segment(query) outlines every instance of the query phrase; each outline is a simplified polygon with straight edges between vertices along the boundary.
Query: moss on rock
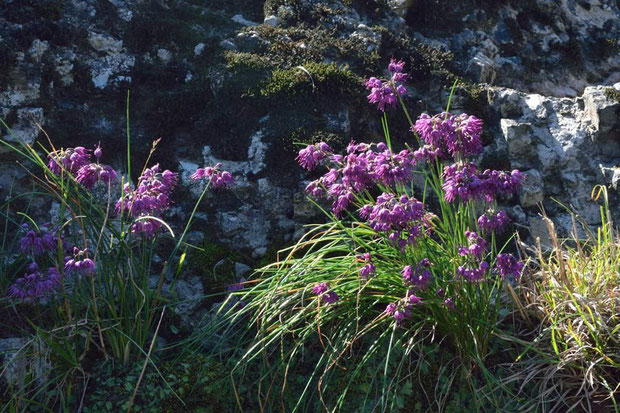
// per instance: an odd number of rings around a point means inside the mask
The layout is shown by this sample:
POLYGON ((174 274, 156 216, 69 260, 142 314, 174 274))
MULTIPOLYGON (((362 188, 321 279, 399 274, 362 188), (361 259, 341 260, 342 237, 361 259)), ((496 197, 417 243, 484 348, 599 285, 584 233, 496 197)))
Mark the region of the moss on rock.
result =
POLYGON ((605 88, 604 93, 606 97, 616 102, 620 102, 620 91, 616 89, 613 87, 609 87, 605 88))
POLYGON ((286 104, 296 104, 299 98, 306 99, 321 96, 336 99, 357 94, 363 89, 363 82, 361 78, 353 73, 345 66, 341 67, 333 63, 329 64, 312 62, 289 69, 277 69, 273 71, 269 79, 260 85, 257 95, 265 99, 277 99, 286 104))

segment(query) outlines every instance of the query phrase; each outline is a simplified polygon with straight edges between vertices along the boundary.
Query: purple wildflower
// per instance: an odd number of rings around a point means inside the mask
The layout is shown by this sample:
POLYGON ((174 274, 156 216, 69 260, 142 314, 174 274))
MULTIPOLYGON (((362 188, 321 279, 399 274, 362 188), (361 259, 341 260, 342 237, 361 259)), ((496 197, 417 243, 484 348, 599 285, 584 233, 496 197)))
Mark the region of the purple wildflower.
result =
POLYGON ((477 222, 479 228, 489 232, 498 231, 505 227, 510 221, 510 220, 505 212, 500 210, 501 211, 496 212, 492 209, 489 209, 482 215, 478 218, 477 222))
POLYGON ((436 148, 432 145, 424 145, 413 153, 415 159, 420 162, 432 160, 437 159, 442 159, 447 158, 445 151, 441 148, 436 148))
POLYGON ((405 283, 410 284, 419 288, 424 288, 428 283, 431 277, 430 266, 430 261, 425 258, 419 262, 415 269, 410 265, 405 266, 401 272, 403 279, 405 283))
POLYGON ((210 181, 210 184, 213 189, 226 188, 231 186, 234 184, 234 180, 230 172, 225 171, 221 171, 222 163, 218 163, 213 167, 198 168, 195 172, 191 177, 194 181, 201 179, 206 178, 210 181))
MULTIPOLYGON (((377 198, 377 202, 372 208, 368 214, 368 222, 372 229, 378 232, 386 232, 390 240, 400 243, 401 239, 406 244, 412 244, 422 231, 420 221, 424 216, 424 204, 414 198, 409 198, 406 194, 397 199, 390 193, 384 193, 377 198)), ((365 212, 370 209, 366 208, 365 212)))
POLYGON ((96 269, 96 265, 94 261, 88 257, 88 247, 83 250, 79 250, 77 247, 73 247, 73 253, 71 257, 65 257, 65 264, 64 269, 67 274, 82 275, 94 275, 96 269))
POLYGON ((98 144, 93 153, 96 159, 99 160, 102 156, 102 150, 100 144, 98 144))
POLYGON ((379 110, 384 111, 394 106, 398 101, 398 95, 405 96, 407 93, 405 86, 399 83, 406 81, 408 77, 408 74, 402 72, 404 65, 403 61, 396 62, 393 58, 388 67, 388 68, 391 73, 391 79, 387 80, 386 79, 382 80, 375 77, 368 79, 366 83, 366 88, 370 90, 370 94, 367 97, 369 102, 377 105, 379 110))
POLYGON ((363 253, 365 254, 357 255, 356 258, 366 264, 360 270, 360 276, 365 279, 369 278, 368 277, 376 272, 376 268, 372 262, 372 257, 370 253, 363 253))
POLYGON ((152 236, 162 225, 158 220, 148 218, 148 216, 158 215, 164 212, 169 208, 170 202, 170 195, 176 185, 178 178, 178 174, 167 170, 160 172, 158 163, 152 167, 146 169, 139 179, 137 188, 133 189, 130 184, 126 184, 124 188, 123 197, 117 201, 116 206, 117 213, 124 212, 133 217, 145 217, 134 222, 131 229, 132 233, 142 235, 146 237, 152 236))
POLYGON ((495 267, 495 271, 500 274, 501 278, 504 279, 508 276, 511 275, 518 279, 521 275, 524 265, 524 263, 516 259, 512 254, 503 253, 498 255, 496 260, 495 267))
POLYGON ((42 225, 37 229, 33 229, 27 224, 23 224, 23 228, 27 231, 20 241, 20 251, 25 254, 31 254, 35 256, 41 255, 48 251, 53 252, 57 251, 57 237, 54 233, 56 228, 50 228, 51 224, 42 225))
POLYGON ((510 174, 504 171, 492 170, 485 170, 480 176, 483 182, 483 188, 482 192, 485 198, 489 202, 499 195, 508 196, 512 195, 520 190, 524 180, 524 176, 519 170, 513 170, 510 174))
POLYGON ((306 169, 311 170, 325 158, 332 153, 331 148, 325 142, 321 142, 314 145, 309 145, 305 148, 299 151, 297 159, 300 165, 306 169))
POLYGON ((347 208, 355 199, 355 194, 371 187, 373 183, 387 185, 403 182, 408 182, 411 178, 414 167, 417 162, 412 152, 408 150, 404 150, 398 153, 392 153, 384 142, 375 146, 351 141, 347 148, 347 156, 331 155, 329 159, 333 167, 323 176, 307 185, 306 191, 316 198, 325 197, 332 202, 333 212, 338 215, 347 208))
POLYGON ((410 291, 408 294, 408 296, 407 301, 410 306, 421 304, 423 302, 421 297, 419 297, 414 294, 410 291))
POLYGON ((485 277, 485 275, 489 268, 489 264, 485 261, 480 263, 479 268, 471 268, 463 266, 459 266, 457 269, 457 278, 465 280, 469 282, 475 282, 482 281, 485 277))
POLYGON ((449 166, 444 167, 443 176, 445 180, 443 187, 445 194, 445 200, 448 202, 454 202, 458 197, 462 202, 466 202, 471 199, 477 199, 481 197, 482 193, 482 187, 483 183, 478 176, 477 169, 473 163, 464 163, 460 162, 449 166))
POLYGON ((403 71, 404 67, 404 61, 401 60, 397 62, 396 60, 392 58, 388 66, 388 70, 392 73, 400 73, 403 71))
POLYGON ((475 232, 467 231, 466 230, 465 235, 467 237, 468 245, 467 247, 459 247, 459 254, 462 256, 466 256, 470 255, 474 257, 478 260, 481 260, 487 245, 487 242, 475 232))
POLYGON ((400 324, 405 318, 409 318, 411 316, 411 312, 407 306, 403 306, 401 303, 397 304, 397 303, 392 302, 387 305, 385 312, 389 315, 393 317, 397 324, 400 324))
POLYGON ((312 293, 319 296, 319 300, 328 304, 332 304, 338 301, 339 297, 336 292, 332 291, 327 283, 320 283, 315 285, 312 289, 312 293))
POLYGON ((116 209, 119 213, 123 211, 134 217, 162 212, 169 208, 170 201, 169 196, 176 185, 178 174, 167 170, 160 173, 158 163, 151 168, 147 168, 139 179, 138 187, 134 190, 129 184, 125 184, 124 195, 116 204, 116 209))
POLYGON ((476 117, 463 114, 457 116, 445 112, 431 117, 427 114, 422 114, 417 120, 413 128, 428 146, 428 154, 438 150, 442 153, 448 153, 453 157, 465 157, 478 154, 482 151, 482 144, 480 137, 482 130, 482 121, 476 117))
POLYGON ((117 175, 115 170, 111 166, 97 163, 91 163, 81 167, 78 171, 76 176, 76 180, 85 187, 89 189, 94 187, 99 182, 109 185, 117 181, 117 175))
POLYGON ((422 304, 422 299, 411 292, 408 292, 407 295, 396 303, 392 302, 388 304, 385 310, 385 313, 393 317, 397 324, 401 324, 403 320, 411 316, 411 310, 414 305, 422 304))
POLYGON ((139 235, 146 239, 150 238, 156 234, 162 226, 162 223, 158 220, 146 217, 144 217, 134 222, 131 227, 131 232, 136 235, 139 235))
POLYGON ((10 287, 8 292, 9 296, 27 302, 33 302, 50 294, 60 285, 61 280, 61 276, 56 268, 51 267, 45 272, 40 271, 36 263, 32 263, 28 266, 26 274, 16 280, 14 284, 10 287))
POLYGON ((77 147, 73 148, 67 148, 48 153, 48 160, 49 158, 48 166, 51 171, 59 177, 63 172, 63 169, 72 174, 77 172, 81 167, 90 163, 90 155, 88 150, 83 147, 77 147))
POLYGON ((444 300, 444 305, 450 310, 454 310, 455 308, 455 304, 453 300, 449 297, 444 300))

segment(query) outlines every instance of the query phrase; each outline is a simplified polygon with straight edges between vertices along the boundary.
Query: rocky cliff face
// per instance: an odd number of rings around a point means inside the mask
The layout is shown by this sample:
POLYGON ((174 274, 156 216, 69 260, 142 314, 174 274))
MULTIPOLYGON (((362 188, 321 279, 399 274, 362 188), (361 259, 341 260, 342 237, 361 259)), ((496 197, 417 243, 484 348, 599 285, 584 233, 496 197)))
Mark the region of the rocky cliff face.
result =
MULTIPOLYGON (((200 191, 187 179, 194 168, 220 160, 239 182, 231 193, 218 193, 217 208, 205 203, 197 225, 207 237, 262 256, 272 242, 289 242, 302 233, 301 225, 318 217, 302 191, 307 176, 294 162, 296 143, 326 140, 338 149, 352 138, 362 141, 380 137, 379 115, 365 102, 364 77, 382 72, 390 57, 403 58, 412 75, 407 100, 413 113, 442 111, 454 79, 461 79, 452 108, 485 119, 487 146, 481 160, 482 164, 526 170, 528 181, 518 203, 506 206, 517 223, 539 235, 538 202, 542 202, 561 227, 570 225, 567 214, 551 197, 576 208, 591 225, 598 221, 598 208, 588 200, 594 184, 611 184, 617 202, 620 167, 619 97, 620 91, 619 7, 616 1, 539 0, 513 1, 468 0, 459 2, 404 0, 274 0, 260 1, 90 0, 0 0, 0 116, 13 128, 15 138, 2 131, 1 138, 47 143, 37 124, 42 126, 58 146, 92 146, 100 140, 112 165, 122 169, 126 130, 126 101, 130 90, 129 115, 137 175, 154 139, 163 138, 155 158, 165 167, 181 171, 184 177, 171 219, 181 218, 200 191)), ((6 152, 0 155, 0 196, 6 197, 15 179, 17 189, 28 178, 6 152)), ((389 116, 396 146, 412 141, 404 120, 394 114, 389 116)))

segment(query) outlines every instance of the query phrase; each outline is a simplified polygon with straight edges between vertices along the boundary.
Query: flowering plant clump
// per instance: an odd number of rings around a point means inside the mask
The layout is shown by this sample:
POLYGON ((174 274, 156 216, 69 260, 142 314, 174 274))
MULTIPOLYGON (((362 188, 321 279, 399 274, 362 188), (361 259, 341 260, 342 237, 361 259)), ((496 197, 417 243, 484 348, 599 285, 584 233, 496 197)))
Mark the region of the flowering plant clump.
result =
MULTIPOLYGON (((83 146, 53 150, 43 157, 30 145, 15 137, 14 143, 0 139, 0 144, 24 158, 34 171, 36 190, 29 194, 20 194, 4 203, 0 213, 5 219, 0 258, 0 294, 7 305, 0 310, 22 308, 26 311, 12 311, 18 316, 8 322, 10 333, 20 337, 30 336, 34 330, 54 361, 51 370, 37 373, 49 377, 61 377, 60 383, 40 383, 27 379, 16 394, 17 410, 29 410, 34 404, 20 404, 22 400, 34 400, 35 410, 44 405, 56 410, 72 410, 78 406, 58 405, 58 391, 70 392, 78 374, 82 375, 87 367, 83 364, 112 359, 115 364, 126 365, 144 357, 158 333, 158 323, 166 308, 177 304, 178 300, 163 300, 164 293, 172 293, 176 279, 182 271, 185 256, 189 247, 185 238, 191 227, 198 207, 208 190, 233 186, 233 176, 219 165, 197 169, 193 179, 205 178, 209 180, 178 237, 164 218, 172 203, 180 175, 157 165, 146 165, 137 181, 130 178, 131 165, 130 138, 127 134, 127 173, 123 176, 113 167, 104 163, 104 152, 99 144, 91 150, 83 146), (59 206, 52 223, 39 224, 21 205, 16 212, 12 200, 29 196, 52 200, 59 206), (49 404, 39 400, 49 389, 55 400, 49 404), (160 276, 153 286, 153 273, 160 276), (16 231, 8 231, 14 225, 16 231)), ((29 343, 20 350, 20 358, 41 351, 29 343)), ((152 156, 156 148, 156 142, 148 158, 152 156)), ((241 308, 244 302, 238 302, 236 307, 241 308)))
MULTIPOLYGON (((480 168, 472 159, 483 151, 481 119, 471 115, 446 112, 435 115, 421 114, 415 122, 410 121, 412 135, 409 144, 395 150, 387 131, 387 110, 400 103, 406 111, 403 99, 407 77, 403 63, 392 60, 389 65, 390 79, 370 78, 366 84, 371 91, 367 100, 382 112, 386 140, 378 143, 350 143, 343 154, 336 153, 324 142, 307 146, 299 151, 297 159, 301 167, 310 170, 321 168, 324 174, 306 185, 306 192, 319 205, 326 200, 332 205, 328 223, 316 226, 286 254, 288 259, 264 268, 254 287, 241 293, 246 305, 234 318, 251 313, 259 332, 250 348, 268 347, 291 333, 294 337, 314 337, 313 332, 330 341, 324 348, 323 373, 316 372, 319 389, 323 379, 345 354, 356 352, 368 333, 373 335, 367 342, 369 353, 384 355, 387 369, 391 349, 398 345, 404 348, 403 357, 418 351, 415 346, 426 332, 448 338, 466 369, 485 359, 502 316, 504 281, 508 275, 518 279, 523 271, 523 263, 504 249, 510 246, 497 244, 496 232, 508 229, 509 216, 498 207, 498 202, 509 199, 521 189, 524 177, 517 169, 510 172, 480 168)), ((303 341, 296 340, 296 346, 282 358, 283 370, 292 364, 296 353, 303 353, 303 341)), ((249 350, 244 357, 245 361, 254 359, 258 354, 249 350)), ((342 394, 334 406, 344 407, 342 394)), ((391 392, 394 388, 384 387, 382 391, 391 392)))

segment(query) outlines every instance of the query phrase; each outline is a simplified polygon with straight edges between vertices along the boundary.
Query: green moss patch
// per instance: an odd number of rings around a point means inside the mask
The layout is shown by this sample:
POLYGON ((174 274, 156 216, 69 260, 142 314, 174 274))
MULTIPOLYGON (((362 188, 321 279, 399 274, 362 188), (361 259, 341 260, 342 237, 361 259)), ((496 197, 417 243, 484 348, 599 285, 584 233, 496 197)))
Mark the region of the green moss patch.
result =
POLYGON ((335 64, 315 63, 314 62, 288 69, 275 69, 269 79, 260 85, 257 95, 265 99, 273 99, 280 100, 284 103, 293 104, 300 98, 307 98, 321 96, 336 99, 346 96, 351 96, 363 90, 363 82, 361 78, 353 73, 346 67, 340 67, 335 64))

